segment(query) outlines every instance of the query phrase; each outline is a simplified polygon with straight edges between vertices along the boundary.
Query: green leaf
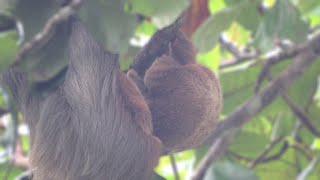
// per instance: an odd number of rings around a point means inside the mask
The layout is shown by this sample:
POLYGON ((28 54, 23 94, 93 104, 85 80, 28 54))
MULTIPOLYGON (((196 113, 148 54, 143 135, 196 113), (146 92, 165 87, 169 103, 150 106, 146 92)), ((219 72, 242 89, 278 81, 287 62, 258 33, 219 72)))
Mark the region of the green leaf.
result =
POLYGON ((245 1, 240 1, 237 5, 238 12, 240 12, 236 17, 236 21, 240 23, 243 27, 249 30, 253 33, 257 30, 259 23, 261 20, 261 15, 259 12, 259 8, 258 8, 261 2, 260 0, 243 0, 245 1))
MULTIPOLYGON (((243 28, 243 26, 237 22, 233 22, 231 26, 226 33, 228 39, 234 43, 239 47, 241 47, 246 46, 251 38, 251 31, 246 30, 248 29, 243 28)), ((230 52, 226 51, 224 51, 228 53, 230 52)))
POLYGON ((226 69, 220 73, 220 80, 222 88, 224 102, 223 105, 223 114, 227 114, 231 112, 238 106, 244 102, 251 97, 253 92, 254 92, 254 87, 256 80, 256 78, 260 70, 257 66, 252 66, 254 67, 246 68, 238 67, 234 69, 226 69))
POLYGON ((196 167, 197 167, 197 166, 201 161, 203 157, 207 154, 209 147, 207 144, 206 146, 202 146, 198 148, 195 149, 195 160, 193 166, 196 167))
POLYGON ((192 39, 194 43, 199 50, 201 52, 205 52, 210 50, 218 42, 220 34, 229 27, 233 20, 236 13, 235 13, 234 9, 228 8, 226 8, 209 17, 197 30, 194 34, 192 39))
MULTIPOLYGON (((22 173, 23 171, 22 169, 15 166, 13 166, 8 177, 8 179, 15 179, 18 175, 22 173)), ((5 177, 6 174, 8 170, 8 166, 11 166, 7 164, 0 164, 0 177, 5 177)))
POLYGON ((320 1, 318 0, 298 0, 298 3, 297 7, 299 8, 300 12, 304 14, 312 11, 316 8, 320 6, 320 1))
POLYGON ((260 154, 264 149, 267 144, 268 144, 269 140, 266 136, 260 134, 248 132, 246 131, 242 131, 235 139, 231 145, 230 146, 230 150, 244 156, 253 158, 260 154), (250 141, 250 143, 247 142, 250 141))
POLYGON ((193 41, 196 46, 200 52, 205 52, 211 49, 218 41, 220 34, 224 31, 230 26, 232 22, 236 20, 246 28, 251 30, 255 30, 259 21, 259 18, 256 6, 259 1, 244 0, 237 4, 223 9, 214 14, 207 19, 196 31, 193 36, 193 41))
POLYGON ((15 31, 9 31, 11 32, 1 33, 0 34, 0 73, 7 69, 13 61, 18 48, 17 43, 17 39, 15 31))
POLYGON ((216 47, 209 51, 205 53, 201 53, 197 54, 197 59, 198 63, 203 65, 210 69, 211 70, 216 72, 217 71, 220 64, 220 46, 216 46, 216 47))
POLYGON ((274 6, 269 10, 267 12, 259 26, 257 32, 255 36, 254 44, 259 48, 264 51, 270 50, 273 46, 275 41, 284 39, 288 39, 296 43, 299 43, 305 40, 308 32, 309 27, 307 23, 302 20, 299 13, 295 7, 287 0, 278 0, 274 6))
POLYGON ((301 157, 301 154, 299 154, 295 153, 294 149, 289 148, 282 156, 275 160, 267 163, 262 163, 258 165, 255 169, 255 171, 260 178, 260 180, 265 180, 276 179, 274 180, 283 179, 287 180, 295 179, 297 174, 298 169, 297 169, 296 165, 300 164, 299 162, 295 162, 301 157))
POLYGON ((225 4, 229 6, 235 5, 235 4, 239 3, 239 0, 224 0, 225 4))
POLYGON ((143 21, 142 23, 137 26, 136 30, 136 34, 141 34, 146 35, 151 37, 156 31, 157 29, 153 24, 147 21, 143 21))
POLYGON ((94 37, 100 44, 105 45, 106 49, 112 52, 122 54, 127 52, 129 45, 129 41, 133 34, 136 26, 136 19, 134 15, 126 13, 124 10, 124 5, 123 1, 115 0, 101 0, 99 1, 92 1, 84 3, 82 7, 78 13, 80 17, 86 26, 94 37))
POLYGON ((316 140, 315 138, 311 146, 312 149, 317 150, 319 151, 320 149, 320 138, 316 138, 316 140))
POLYGON ((221 10, 226 7, 226 5, 224 1, 225 0, 209 0, 208 5, 209 10, 211 13, 212 14, 213 14, 221 10))
POLYGON ((188 7, 190 1, 186 0, 160 0, 162 1, 156 0, 126 0, 126 7, 127 5, 129 11, 133 13, 136 13, 141 14, 148 17, 152 17, 152 21, 158 28, 162 28, 170 24, 175 21, 175 20, 182 12, 184 10, 188 7))

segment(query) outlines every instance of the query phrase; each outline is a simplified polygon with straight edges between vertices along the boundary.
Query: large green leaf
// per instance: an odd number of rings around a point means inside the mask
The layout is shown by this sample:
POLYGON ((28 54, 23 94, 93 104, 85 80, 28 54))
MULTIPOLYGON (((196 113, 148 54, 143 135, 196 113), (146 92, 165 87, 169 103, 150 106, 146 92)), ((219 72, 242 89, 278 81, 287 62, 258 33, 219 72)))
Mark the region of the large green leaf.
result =
POLYGON ((303 42, 306 38, 308 31, 309 27, 307 23, 302 20, 299 13, 295 7, 287 0, 277 0, 275 5, 269 10, 267 12, 259 26, 257 32, 255 36, 254 44, 259 48, 264 51, 270 50, 274 45, 275 42, 284 39, 288 39, 296 43, 303 42))
POLYGON ((8 174, 7 175, 8 170, 8 166, 12 166, 6 163, 4 164, 0 164, 0 177, 2 178, 8 175, 7 179, 14 179, 22 173, 24 171, 20 168, 15 166, 12 167, 12 169, 10 169, 10 173, 8 174))
POLYGON ((99 1, 86 1, 83 5, 78 14, 97 41, 105 46, 109 51, 122 54, 127 52, 129 45, 129 41, 132 36, 136 26, 136 19, 134 15, 126 13, 124 10, 124 4, 122 0, 101 0, 99 1))
POLYGON ((209 12, 210 10, 211 14, 214 14, 219 11, 226 7, 226 5, 224 1, 225 0, 208 0, 208 4, 209 12))
POLYGON ((251 30, 255 30, 257 26, 259 19, 257 9, 257 5, 259 1, 245 0, 233 5, 225 8, 219 11, 208 18, 196 31, 193 36, 193 41, 196 46, 199 50, 201 52, 207 51, 211 49, 218 41, 220 35, 224 31, 230 26, 233 21, 237 21, 245 27, 251 30))
POLYGON ((186 0, 173 0, 175 1, 169 0, 126 0, 128 10, 134 13, 138 13, 152 18, 152 20, 158 28, 161 28, 166 26, 172 23, 182 12, 184 10, 188 7, 190 1, 186 0))
POLYGON ((9 31, 11 32, 1 33, 0 34, 0 73, 7 69, 13 61, 18 48, 17 44, 17 40, 16 33, 13 31, 9 31))
POLYGON ((235 139, 231 145, 230 146, 230 150, 244 156, 253 158, 259 155, 264 149, 267 144, 268 144, 269 140, 267 137, 261 134, 242 131, 235 139))
MULTIPOLYGON (((308 103, 310 103, 308 98, 310 98, 314 92, 313 88, 317 85, 317 79, 320 73, 320 61, 317 61, 297 79, 295 80, 288 90, 288 94, 294 103, 298 105, 301 109, 305 109, 308 103)), ((279 97, 265 109, 260 113, 272 119, 276 119, 279 115, 281 120, 280 123, 281 123, 279 132, 281 135, 286 134, 291 132, 296 120, 295 116, 284 101, 279 97)), ((290 61, 279 64, 272 68, 272 73, 274 77, 286 68, 290 61)), ((312 141, 312 136, 306 135, 305 133, 304 137, 309 140, 307 142, 312 141)))
POLYGON ((299 7, 300 12, 304 14, 307 13, 311 12, 312 11, 318 7, 320 7, 320 1, 318 0, 296 0, 298 1, 297 4, 298 9, 299 7))
POLYGON ((235 0, 224 0, 225 3, 229 6, 239 6, 239 13, 237 17, 236 18, 237 21, 247 29, 253 31, 253 32, 257 29, 259 22, 261 18, 261 13, 259 13, 259 6, 261 2, 262 4, 261 0, 241 0, 243 1, 235 0))
POLYGON ((254 87, 258 73, 260 72, 259 68, 255 66, 248 68, 247 67, 227 70, 224 70, 220 75, 220 80, 222 87, 223 97, 224 101, 223 106, 223 114, 228 114, 231 112, 238 106, 244 102, 251 97, 254 91, 254 87))
POLYGON ((261 18, 261 14, 259 11, 259 6, 261 2, 261 0, 246 0, 244 1, 239 1, 242 3, 238 3, 238 6, 240 7, 237 8, 239 12, 237 16, 236 15, 236 20, 244 27, 247 29, 252 31, 253 34, 256 30, 262 17, 261 18))
POLYGON ((280 179, 295 179, 299 170, 299 167, 303 165, 299 163, 303 163, 306 164, 306 161, 302 162, 300 151, 298 154, 294 149, 289 148, 283 155, 274 160, 267 163, 259 164, 255 169, 255 171, 261 180, 280 179))
POLYGON ((236 15, 234 10, 230 8, 226 8, 209 17, 197 30, 194 34, 193 37, 193 41, 196 46, 199 50, 201 52, 209 51, 218 41, 219 37, 222 32, 228 28, 234 19, 235 15, 236 15))
POLYGON ((207 67, 208 68, 213 71, 217 71, 220 64, 220 55, 221 57, 220 50, 220 46, 216 46, 216 47, 209 51, 205 53, 198 53, 197 56, 197 61, 198 63, 203 65, 207 67))

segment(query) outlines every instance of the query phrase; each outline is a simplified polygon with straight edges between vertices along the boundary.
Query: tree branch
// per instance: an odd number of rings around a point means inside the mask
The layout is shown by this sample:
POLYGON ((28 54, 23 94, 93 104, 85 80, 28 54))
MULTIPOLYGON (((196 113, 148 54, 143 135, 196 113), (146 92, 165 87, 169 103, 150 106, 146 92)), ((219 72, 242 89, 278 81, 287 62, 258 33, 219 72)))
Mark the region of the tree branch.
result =
MULTIPOLYGON (((261 163, 265 163, 275 160, 279 159, 287 150, 289 146, 288 142, 286 141, 285 141, 282 146, 280 150, 274 154, 270 155, 271 156, 261 158, 260 160, 255 163, 257 164, 251 165, 251 168, 253 168, 259 164, 261 163)), ((257 160, 252 158, 242 156, 233 152, 230 151, 229 153, 233 156, 234 156, 239 159, 241 159, 247 161, 252 161, 251 164, 254 160, 255 161, 257 160)), ((272 149, 268 150, 268 152, 272 151, 270 150, 272 149)), ((259 158, 261 156, 260 154, 259 158)))
MULTIPOLYGON (((219 123, 216 129, 208 139, 206 142, 209 143, 220 137, 222 134, 230 132, 227 130, 237 129, 241 128, 242 125, 250 120, 254 116, 259 113, 262 109, 269 105, 279 94, 282 89, 285 89, 291 85, 295 79, 297 79, 304 71, 308 67, 313 63, 320 52, 320 32, 318 34, 301 46, 292 63, 277 77, 266 86, 265 89, 257 93, 257 94, 240 106, 233 112, 223 121, 219 123)), ((286 57, 285 55, 281 57, 286 57)))
POLYGON ((56 26, 56 25, 65 20, 69 17, 74 14, 77 9, 79 9, 83 1, 84 0, 72 0, 71 3, 66 6, 62 7, 59 11, 49 18, 41 31, 34 36, 30 41, 25 43, 21 48, 16 57, 16 59, 13 65, 15 66, 21 63, 22 61, 29 52, 47 37, 50 33, 56 26))
POLYGON ((303 180, 307 179, 307 178, 311 173, 312 171, 320 161, 320 158, 318 157, 314 157, 316 158, 313 158, 306 168, 297 176, 297 180, 303 180))
POLYGON ((319 33, 302 45, 300 49, 296 55, 292 63, 279 75, 265 87, 265 89, 259 92, 240 106, 226 118, 217 125, 217 127, 210 137, 207 139, 206 143, 214 142, 205 158, 200 164, 194 176, 193 180, 197 180, 198 177, 203 177, 205 172, 208 168, 210 163, 212 163, 217 157, 216 152, 218 148, 220 152, 222 150, 218 146, 223 142, 232 137, 239 131, 243 124, 247 122, 254 116, 260 112, 274 100, 280 93, 283 89, 287 89, 293 82, 296 79, 314 62, 320 53, 320 33, 319 33))
POLYGON ((170 153, 169 156, 173 172, 175 179, 176 180, 180 180, 179 173, 176 162, 174 156, 174 154, 172 153, 170 153))
POLYGON ((207 170, 211 165, 213 161, 217 159, 222 152, 223 152, 226 147, 228 143, 227 143, 228 141, 225 136, 223 137, 218 138, 210 148, 206 155, 203 158, 196 169, 194 171, 192 175, 191 180, 202 180, 204 177, 207 170))
POLYGON ((257 51, 241 50, 231 41, 229 40, 224 36, 220 36, 219 40, 221 47, 229 51, 229 52, 235 57, 229 60, 223 60, 220 66, 219 67, 220 69, 235 65, 242 63, 242 62, 256 58, 259 54, 257 51))
POLYGON ((273 65, 289 59, 295 56, 301 51, 303 47, 299 47, 284 51, 280 49, 276 49, 276 50, 269 53, 264 57, 262 61, 264 62, 262 69, 258 77, 255 88, 255 92, 258 92, 263 81, 266 77, 270 69, 273 65))
POLYGON ((265 159, 265 158, 268 154, 274 147, 276 145, 282 140, 282 137, 279 137, 270 142, 259 156, 255 159, 249 163, 249 167, 252 168, 253 168, 260 162, 265 159))
POLYGON ((320 137, 320 132, 309 118, 306 112, 303 110, 297 105, 292 101, 286 93, 281 93, 281 95, 283 99, 287 104, 293 113, 302 124, 314 135, 318 137, 320 137))

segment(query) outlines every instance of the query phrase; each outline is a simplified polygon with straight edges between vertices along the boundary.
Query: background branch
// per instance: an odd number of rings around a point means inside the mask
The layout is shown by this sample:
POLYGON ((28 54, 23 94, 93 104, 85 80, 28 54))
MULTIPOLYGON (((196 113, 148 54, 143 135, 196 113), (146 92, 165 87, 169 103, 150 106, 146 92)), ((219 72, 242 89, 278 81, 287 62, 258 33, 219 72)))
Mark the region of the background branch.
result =
POLYGON ((263 81, 266 77, 271 67, 275 64, 276 64, 293 57, 297 55, 305 47, 303 44, 302 47, 298 47, 286 50, 280 49, 276 49, 275 51, 271 51, 273 52, 267 54, 262 60, 264 63, 262 67, 262 69, 258 77, 255 88, 255 92, 258 92, 263 81))
POLYGON ((282 92, 281 95, 283 99, 287 104, 293 113, 302 124, 314 135, 318 137, 320 137, 320 132, 313 123, 311 119, 310 120, 306 112, 293 102, 286 93, 282 92))
POLYGON ((257 51, 253 50, 246 49, 242 50, 237 47, 234 43, 226 38, 226 36, 220 36, 219 40, 221 47, 227 50, 235 57, 231 58, 233 59, 223 60, 220 66, 219 67, 220 69, 235 65, 239 64, 248 60, 251 60, 258 57, 259 53, 257 51))
MULTIPOLYGON (((279 94, 282 89, 287 89, 292 83, 296 79, 303 73, 305 69, 311 65, 316 59, 319 54, 320 48, 320 32, 315 37, 307 41, 298 52, 292 63, 277 77, 266 86, 265 89, 259 92, 254 96, 248 100, 242 105, 240 106, 226 118, 218 124, 216 129, 208 139, 206 142, 209 143, 213 141, 219 137, 224 133, 230 132, 227 130, 235 129, 239 129, 242 125, 250 120, 250 118, 257 114, 264 108, 272 102, 279 94)), ((281 57, 286 57, 285 55, 281 57)))
POLYGON ((176 180, 180 180, 179 174, 178 171, 179 173, 177 166, 174 156, 174 154, 172 153, 170 153, 169 156, 173 172, 175 179, 176 180))
MULTIPOLYGON (((207 141, 216 142, 224 141, 228 138, 225 138, 229 136, 229 138, 239 131, 242 125, 250 120, 253 116, 257 114, 264 108, 270 104, 279 94, 283 89, 287 89, 293 82, 296 79, 315 61, 320 52, 320 34, 316 34, 318 35, 311 39, 301 46, 302 47, 299 51, 291 64, 279 75, 265 87, 265 89, 259 92, 229 115, 225 120, 219 123, 216 129, 211 136, 207 141), (224 136, 224 134, 228 134, 228 136, 224 136), (221 137, 224 137, 222 140, 221 137)), ((201 169, 200 172, 196 171, 198 175, 193 177, 201 177, 201 173, 205 172, 208 167, 205 165, 209 163, 207 159, 210 159, 210 164, 215 159, 211 157, 212 153, 213 152, 208 152, 208 154, 200 164, 198 169, 201 169)), ((211 148, 213 151, 216 146, 214 142, 211 148)))
POLYGON ((283 139, 283 137, 279 137, 275 139, 270 142, 263 151, 259 156, 258 154, 258 157, 251 162, 249 163, 249 167, 252 168, 254 168, 257 164, 263 160, 274 147, 276 145, 283 139))
POLYGON ((202 180, 204 177, 207 170, 211 165, 213 161, 217 159, 224 149, 226 148, 228 140, 227 141, 226 136, 218 138, 210 148, 206 155, 203 158, 196 169, 194 171, 192 175, 191 180, 202 180))

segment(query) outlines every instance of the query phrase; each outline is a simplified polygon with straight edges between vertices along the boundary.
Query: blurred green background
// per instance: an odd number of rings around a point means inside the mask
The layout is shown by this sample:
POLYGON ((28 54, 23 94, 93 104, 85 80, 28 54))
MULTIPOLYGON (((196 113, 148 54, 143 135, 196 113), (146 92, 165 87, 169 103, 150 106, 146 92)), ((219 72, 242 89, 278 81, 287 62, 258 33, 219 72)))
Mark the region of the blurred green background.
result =
MULTIPOLYGON (((312 34, 320 31, 320 0, 158 0, 97 0, 85 2, 77 13, 94 35, 96 39, 109 50, 120 54, 121 69, 126 70, 139 50, 157 30, 173 23, 183 12, 192 14, 185 21, 182 28, 192 40, 198 50, 197 61, 215 72, 219 78, 222 86, 224 103, 221 119, 226 117, 249 98, 255 95, 254 90, 256 82, 267 55, 278 50, 285 51, 302 43, 312 34), (229 45, 236 47, 237 53, 230 50, 229 45)), ((320 180, 320 138, 302 125, 283 99, 279 97, 270 105, 244 125, 223 156, 211 166, 206 175, 205 180, 238 180, 300 179, 320 180), (267 147, 268 151, 263 160, 252 167, 252 162, 256 160, 267 147)), ((41 30, 46 22, 63 4, 64 0, 0 0, 0 74, 8 69, 14 61, 19 48, 41 30)), ((1 134, 0 143, 0 179, 14 179, 24 172, 28 170, 28 152, 29 148, 28 129, 11 98, 10 94, 4 86, 0 83, 0 130, 1 134)), ((66 46, 66 32, 62 25, 58 25, 57 29, 27 55, 19 67, 28 73, 31 84, 38 88, 34 89, 35 93, 46 93, 60 81, 53 81, 67 65, 66 46)), ((316 129, 320 129, 320 57, 313 65, 288 88, 288 95, 293 102, 306 112, 316 129)), ((178 168, 180 179, 188 179, 201 159, 207 152, 208 146, 205 146, 174 154, 178 168)), ((163 156, 156 170, 157 174, 168 180, 175 180, 169 156, 163 156)), ((292 61, 288 59, 282 61, 271 68, 272 75, 275 76, 286 68, 292 61)), ((269 82, 265 80, 262 87, 269 82)))

